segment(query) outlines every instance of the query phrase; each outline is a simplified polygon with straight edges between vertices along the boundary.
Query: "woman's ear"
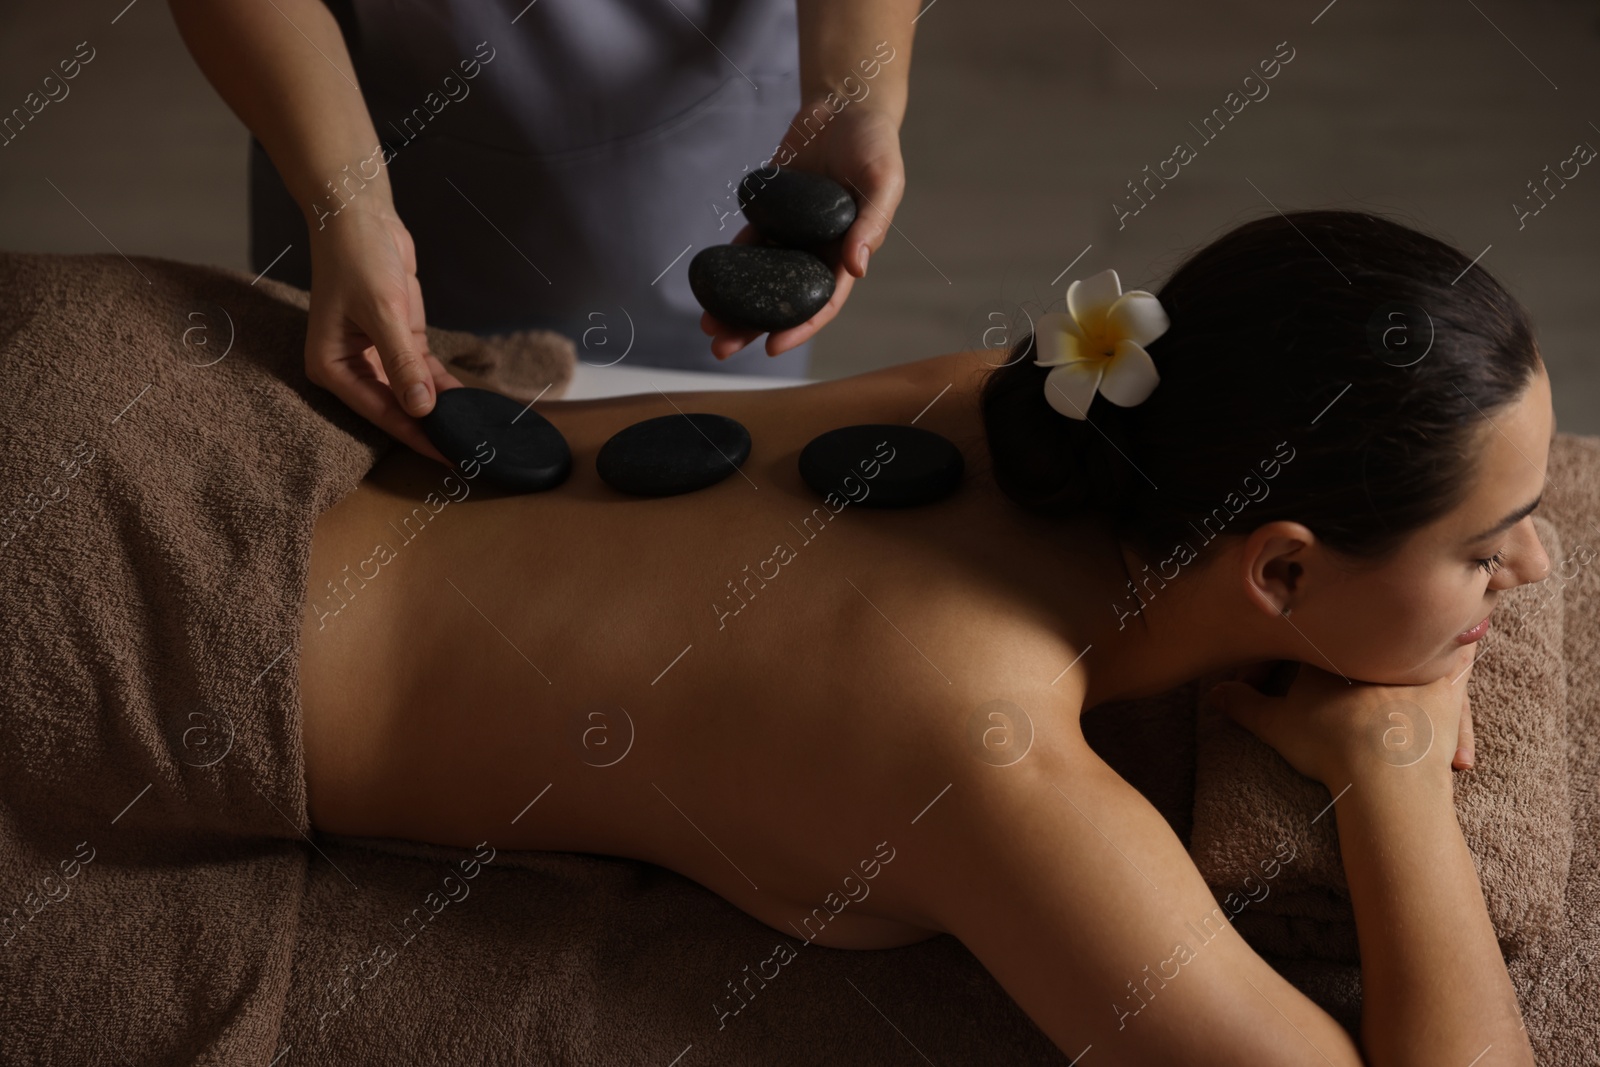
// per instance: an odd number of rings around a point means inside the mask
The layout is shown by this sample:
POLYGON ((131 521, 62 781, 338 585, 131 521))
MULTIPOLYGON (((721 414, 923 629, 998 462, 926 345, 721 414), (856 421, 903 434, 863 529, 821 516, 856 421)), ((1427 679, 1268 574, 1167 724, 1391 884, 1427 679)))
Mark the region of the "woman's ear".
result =
POLYGON ((1316 542, 1315 535, 1303 524, 1286 520, 1277 520, 1258 527, 1245 538, 1240 565, 1247 595, 1265 612, 1279 616, 1292 610, 1297 597, 1303 589, 1307 561, 1316 542))

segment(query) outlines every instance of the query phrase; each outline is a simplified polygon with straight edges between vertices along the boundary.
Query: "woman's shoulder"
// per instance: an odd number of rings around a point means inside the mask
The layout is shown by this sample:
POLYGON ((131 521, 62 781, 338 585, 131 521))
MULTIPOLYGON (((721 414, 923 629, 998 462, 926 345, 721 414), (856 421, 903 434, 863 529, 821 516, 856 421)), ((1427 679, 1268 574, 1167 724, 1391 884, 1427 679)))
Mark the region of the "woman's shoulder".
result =
POLYGON ((876 657, 874 691, 904 693, 901 712, 884 717, 891 729, 916 736, 922 757, 949 770, 985 774, 1031 761, 1073 759, 1090 753, 1079 724, 1086 690, 1082 670, 1074 667, 1080 650, 1026 607, 958 580, 932 582, 914 595, 908 590, 898 599, 873 592, 875 605, 864 606, 886 630, 891 622, 901 632, 885 650, 903 653, 876 657))

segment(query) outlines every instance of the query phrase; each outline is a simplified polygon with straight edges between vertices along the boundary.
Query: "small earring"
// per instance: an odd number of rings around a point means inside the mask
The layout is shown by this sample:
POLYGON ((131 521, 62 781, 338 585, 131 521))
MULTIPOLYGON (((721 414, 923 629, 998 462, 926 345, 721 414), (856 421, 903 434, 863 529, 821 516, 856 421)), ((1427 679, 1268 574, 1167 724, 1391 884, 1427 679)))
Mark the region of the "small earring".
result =
POLYGON ((1292 606, 1280 610, 1280 616, 1286 619, 1289 617, 1292 611, 1292 606))

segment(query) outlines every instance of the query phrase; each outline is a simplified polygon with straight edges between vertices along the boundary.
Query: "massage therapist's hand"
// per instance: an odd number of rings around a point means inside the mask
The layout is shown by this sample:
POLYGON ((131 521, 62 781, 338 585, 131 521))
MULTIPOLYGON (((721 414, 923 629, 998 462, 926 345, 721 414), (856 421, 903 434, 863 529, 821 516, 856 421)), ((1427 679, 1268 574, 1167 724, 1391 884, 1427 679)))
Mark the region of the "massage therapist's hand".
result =
POLYGON ((1336 791, 1373 769, 1417 766, 1448 776, 1451 767, 1470 766, 1471 734, 1467 687, 1476 646, 1468 644, 1455 653, 1445 674, 1429 684, 1392 686, 1352 682, 1303 662, 1284 696, 1267 696, 1246 681, 1223 682, 1212 690, 1207 699, 1282 755, 1296 770, 1336 791), (1463 748, 1469 758, 1464 763, 1457 758, 1463 748))
POLYGON ((427 348, 424 312, 412 237, 388 205, 361 206, 357 201, 311 234, 312 281, 305 356, 307 378, 341 398, 350 408, 424 456, 449 465, 424 434, 415 418, 431 411, 437 391, 462 385, 427 348))
MULTIPOLYGON (((865 276, 870 253, 881 247, 903 195, 905 180, 896 116, 873 105, 869 96, 859 102, 849 101, 834 115, 818 99, 804 103, 776 151, 772 162, 788 159, 785 168, 820 173, 841 184, 857 202, 856 220, 837 244, 821 253, 835 268, 835 289, 829 302, 806 323, 768 335, 766 354, 774 357, 807 341, 838 314, 857 279, 865 276), (830 117, 809 141, 797 130, 816 129, 814 114, 830 117)), ((717 358, 725 359, 761 336, 760 332, 726 325, 707 313, 702 316, 702 330, 713 336, 712 351, 717 358)), ((733 239, 733 243, 753 243, 759 238, 748 224, 733 239)))

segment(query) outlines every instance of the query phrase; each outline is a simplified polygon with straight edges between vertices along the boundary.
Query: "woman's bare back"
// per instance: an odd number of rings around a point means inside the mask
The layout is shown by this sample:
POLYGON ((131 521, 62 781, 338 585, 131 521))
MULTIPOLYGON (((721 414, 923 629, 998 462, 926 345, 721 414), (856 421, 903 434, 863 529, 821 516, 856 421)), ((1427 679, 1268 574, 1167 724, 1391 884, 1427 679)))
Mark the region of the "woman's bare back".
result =
POLYGON ((961 843, 941 838, 921 813, 959 778, 994 774, 968 729, 982 707, 998 700, 1059 713, 1034 742, 1038 764, 1053 744, 1077 744, 1078 686, 1059 673, 1076 655, 1057 630, 1040 579, 1042 534, 991 486, 975 399, 986 353, 967 353, 796 389, 644 396, 540 405, 574 449, 572 478, 547 494, 504 495, 397 448, 316 524, 300 669, 312 823, 325 830, 471 845, 594 852, 652 860, 695 879, 769 924, 827 944, 863 948, 920 940, 938 927, 918 906, 917 878, 930 877, 961 843), (957 495, 929 507, 892 511, 821 499, 799 479, 795 457, 809 439, 838 425, 913 421, 953 439, 966 454, 968 477, 957 495), (635 421, 676 411, 721 411, 749 427, 754 446, 741 471, 706 491, 663 499, 624 498, 599 482, 593 456, 611 434, 635 421))
POLYGON ((1116 547, 1095 524, 1034 519, 1008 503, 991 482, 976 398, 988 353, 962 353, 797 389, 555 403, 543 409, 574 447, 572 479, 549 493, 505 497, 399 449, 316 523, 300 671, 311 822, 322 830, 455 844, 600 853, 647 860, 683 873, 780 932, 835 948, 892 947, 946 932, 958 938, 1069 1057, 1091 1044, 1119 1046, 1130 1062, 1244 1062, 1357 1061, 1348 1034, 1251 951, 1226 920, 1178 838, 1159 813, 1088 748, 1078 725, 1089 684, 1068 630, 1083 627, 1113 603, 1123 592, 1116 547), (951 499, 910 510, 830 509, 799 480, 795 457, 809 439, 839 425, 915 421, 952 439, 967 456, 967 481, 951 499), (725 412, 748 426, 755 444, 742 472, 702 492, 659 500, 625 499, 600 484, 592 466, 599 446, 619 428, 676 409, 725 412), (1192 978, 1165 988, 1156 1021, 1127 1026, 1127 988, 1178 941, 1213 927, 1192 978), (1191 1025, 1203 1019, 1215 1041, 1196 1049, 1191 1025))

